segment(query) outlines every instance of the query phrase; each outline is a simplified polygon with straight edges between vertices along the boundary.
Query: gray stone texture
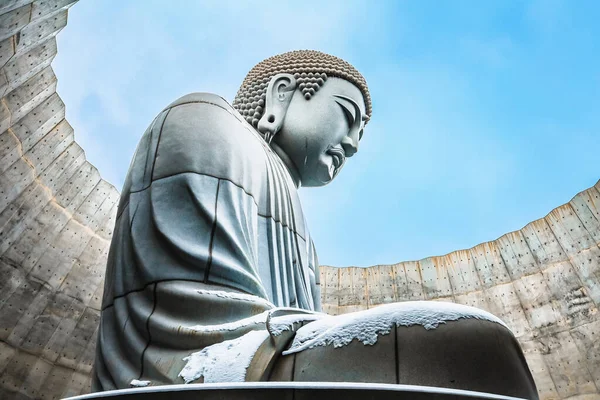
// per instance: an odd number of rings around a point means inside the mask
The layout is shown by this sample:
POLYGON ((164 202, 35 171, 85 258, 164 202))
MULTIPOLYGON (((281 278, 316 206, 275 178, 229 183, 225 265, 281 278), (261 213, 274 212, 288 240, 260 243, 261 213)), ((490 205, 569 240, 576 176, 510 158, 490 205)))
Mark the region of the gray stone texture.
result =
MULTIPOLYGON (((75 0, 4 0, 0 5, 0 399, 52 399, 89 392, 103 282, 103 275, 119 197, 118 190, 101 178, 95 167, 86 161, 84 152, 74 140, 73 129, 65 119, 64 105, 56 92, 56 78, 50 64, 57 51, 55 35, 66 25, 68 9, 75 0)), ((535 379, 542 399, 600 399, 600 319, 598 311, 600 300, 600 186, 600 181, 546 216, 496 240, 440 257, 368 268, 344 268, 320 267, 323 311, 336 314, 366 309, 381 304, 406 300, 445 300, 482 308, 502 318, 511 328, 520 342, 535 379)))

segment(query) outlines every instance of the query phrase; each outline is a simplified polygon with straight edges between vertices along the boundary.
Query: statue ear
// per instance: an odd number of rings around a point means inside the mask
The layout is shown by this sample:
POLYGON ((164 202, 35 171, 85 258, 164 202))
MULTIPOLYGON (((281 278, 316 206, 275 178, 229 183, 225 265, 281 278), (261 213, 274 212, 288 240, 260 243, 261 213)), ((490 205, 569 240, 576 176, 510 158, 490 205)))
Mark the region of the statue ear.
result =
POLYGON ((293 75, 285 73, 280 73, 271 78, 267 89, 265 103, 265 110, 263 115, 259 121, 256 129, 264 136, 267 143, 270 143, 275 134, 279 131, 281 127, 297 85, 296 80, 293 75))

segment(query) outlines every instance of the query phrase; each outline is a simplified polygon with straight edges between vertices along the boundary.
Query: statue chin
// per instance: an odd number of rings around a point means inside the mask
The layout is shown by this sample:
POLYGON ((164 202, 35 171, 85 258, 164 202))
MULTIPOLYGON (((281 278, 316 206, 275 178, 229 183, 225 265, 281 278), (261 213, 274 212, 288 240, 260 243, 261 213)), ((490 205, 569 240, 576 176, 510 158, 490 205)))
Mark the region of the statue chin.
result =
POLYGON ((319 187, 324 186, 332 182, 339 172, 340 168, 336 169, 330 161, 323 159, 329 156, 323 155, 321 157, 313 168, 305 168, 302 174, 302 187, 319 187))

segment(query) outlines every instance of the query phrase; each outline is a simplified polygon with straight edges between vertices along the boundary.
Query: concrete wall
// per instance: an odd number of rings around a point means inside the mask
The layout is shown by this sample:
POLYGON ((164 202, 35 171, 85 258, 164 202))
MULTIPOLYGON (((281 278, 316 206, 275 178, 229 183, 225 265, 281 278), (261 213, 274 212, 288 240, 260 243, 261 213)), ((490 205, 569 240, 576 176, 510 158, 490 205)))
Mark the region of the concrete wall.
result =
POLYGON ((57 51, 55 35, 67 24, 67 9, 75 0, 1 0, 0 5, 0 330, 0 398, 55 398, 87 392, 89 388, 102 289, 102 277, 119 194, 112 185, 102 180, 95 167, 87 162, 83 151, 74 140, 73 129, 65 119, 65 106, 56 92, 57 79, 50 65, 57 51))
POLYGON ((347 268, 321 267, 321 281, 324 312, 336 314, 366 309, 380 304, 409 300, 432 300, 456 302, 484 309, 498 316, 506 322, 520 341, 537 384, 542 399, 600 399, 600 315, 597 308, 600 303, 600 180, 595 186, 578 194, 568 203, 553 210, 545 217, 530 223, 521 230, 509 233, 493 241, 438 257, 432 257, 417 261, 363 268, 347 268))
MULTIPOLYGON (((74 140, 73 130, 65 119, 65 107, 56 91, 56 78, 50 64, 57 51, 55 36, 67 23, 67 8, 76 0, 2 0, 0 6, 0 399, 51 399, 88 392, 102 289, 104 268, 115 216, 118 193, 113 186, 103 180, 74 140)), ((416 299, 455 301, 488 310, 506 320, 522 343, 543 399, 573 398, 590 400, 600 398, 600 324, 597 306, 600 302, 600 182, 547 216, 497 240, 441 257, 363 269, 322 267, 323 304, 326 311, 334 314, 358 310, 389 302, 416 299)))

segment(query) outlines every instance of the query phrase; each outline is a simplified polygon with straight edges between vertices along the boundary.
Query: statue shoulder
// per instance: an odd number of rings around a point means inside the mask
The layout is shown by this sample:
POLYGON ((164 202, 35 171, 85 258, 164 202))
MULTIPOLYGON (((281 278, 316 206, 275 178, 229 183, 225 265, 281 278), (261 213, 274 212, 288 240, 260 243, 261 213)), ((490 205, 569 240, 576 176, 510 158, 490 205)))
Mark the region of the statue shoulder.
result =
POLYGON ((249 190, 256 185, 249 180, 258 178, 263 174, 265 166, 265 143, 259 135, 228 102, 218 95, 207 93, 191 93, 180 98, 169 105, 159 116, 155 123, 161 125, 152 179, 154 180, 186 172, 193 172, 229 180, 249 190))
POLYGON ((232 106, 223 98, 216 94, 204 92, 194 92, 183 96, 173 102, 164 109, 167 110, 180 105, 191 104, 205 104, 212 105, 226 109, 230 110, 234 110, 232 106))

